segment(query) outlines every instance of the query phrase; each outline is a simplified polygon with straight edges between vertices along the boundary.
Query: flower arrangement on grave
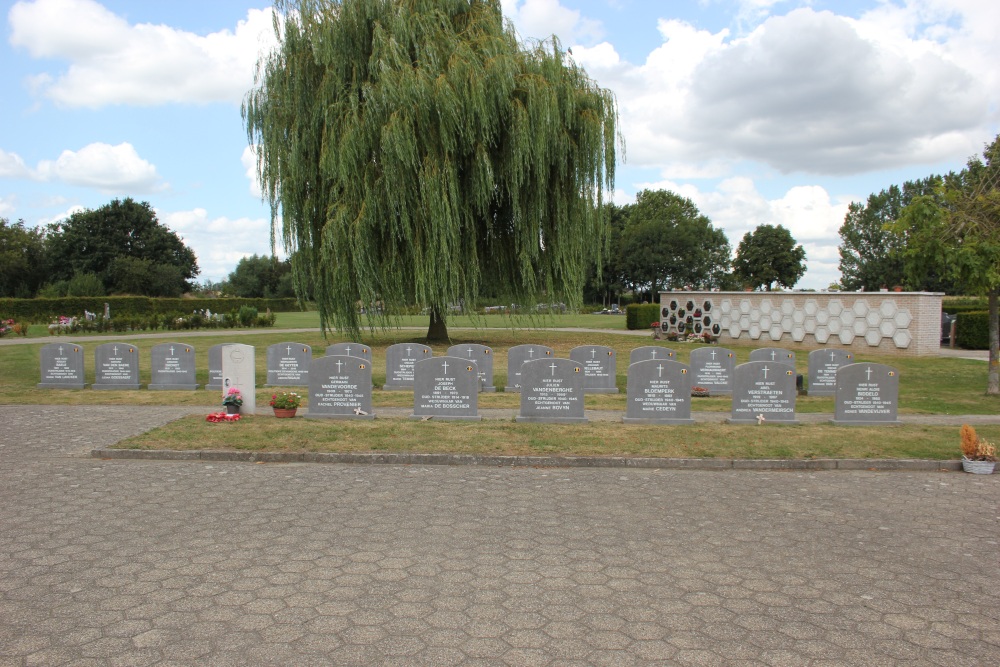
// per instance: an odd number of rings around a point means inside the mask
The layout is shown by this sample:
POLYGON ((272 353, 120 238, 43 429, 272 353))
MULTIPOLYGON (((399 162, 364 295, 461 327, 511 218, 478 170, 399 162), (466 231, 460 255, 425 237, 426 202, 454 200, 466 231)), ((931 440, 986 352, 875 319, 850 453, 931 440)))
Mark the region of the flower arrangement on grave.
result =
POLYGON ((12 319, 8 319, 0 322, 0 337, 11 333, 23 336, 27 336, 28 330, 28 325, 23 323, 19 323, 12 319))
POLYGON ((710 397, 710 391, 706 388, 699 386, 693 386, 691 389, 691 397, 710 397))
POLYGON ((234 422, 240 420, 241 416, 240 414, 228 414, 223 412, 207 414, 206 421, 212 423, 234 422))
POLYGON ((224 406, 233 406, 238 407, 243 405, 243 398, 239 389, 232 387, 223 398, 222 402, 224 406))
POLYGON ((301 397, 294 392, 286 392, 282 391, 272 395, 269 405, 274 408, 283 410, 287 409, 294 410, 301 406, 301 397))
POLYGON ((993 443, 979 437, 972 426, 965 424, 960 429, 961 448, 964 459, 970 461, 997 462, 997 457, 996 447, 993 443))

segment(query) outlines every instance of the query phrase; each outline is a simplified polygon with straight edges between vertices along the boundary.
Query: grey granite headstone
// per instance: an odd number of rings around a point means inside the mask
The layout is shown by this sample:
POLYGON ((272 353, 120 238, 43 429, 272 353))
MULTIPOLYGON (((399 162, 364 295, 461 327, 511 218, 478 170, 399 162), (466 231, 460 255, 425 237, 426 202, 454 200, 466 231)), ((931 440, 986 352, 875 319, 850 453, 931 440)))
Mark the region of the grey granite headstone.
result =
POLYGON ((221 352, 222 376, 222 385, 219 390, 223 398, 233 386, 240 391, 244 402, 240 409, 240 414, 254 414, 256 410, 256 375, 255 348, 249 345, 241 344, 230 344, 224 345, 221 352))
POLYGON ((897 410, 898 404, 899 374, 895 369, 886 365, 873 363, 856 363, 843 366, 836 373, 835 413, 833 424, 873 425, 898 424, 897 410))
POLYGON ((301 343, 287 342, 272 345, 267 348, 267 382, 265 386, 309 386, 309 368, 312 361, 312 347, 301 343))
POLYGON ((474 361, 453 356, 444 356, 423 359, 415 363, 414 376, 414 406, 413 419, 422 419, 430 417, 443 420, 457 420, 478 421, 482 419, 478 412, 478 395, 480 391, 480 380, 478 367, 474 361))
POLYGON ((836 378, 837 370, 842 366, 853 363, 853 354, 845 350, 835 349, 818 349, 810 352, 808 356, 808 383, 807 392, 809 396, 826 395, 836 395, 836 378))
MULTIPOLYGON (((372 365, 370 360, 365 358, 345 355, 327 355, 314 360, 310 366, 309 379, 309 404, 306 416, 310 418, 349 419, 370 420, 375 418, 372 403, 372 365)), ((362 346, 352 346, 357 352, 362 346)))
POLYGON ((496 388, 494 384, 494 353, 490 347, 479 344, 464 344, 451 346, 447 351, 448 355, 470 360, 475 362, 479 370, 480 383, 482 392, 495 392, 496 388))
POLYGON ((707 389, 711 395, 728 395, 732 393, 736 363, 735 353, 731 350, 714 346, 697 348, 691 351, 690 364, 692 375, 692 386, 707 389))
POLYGON ((526 344, 512 347, 508 349, 507 381, 504 392, 519 392, 521 388, 521 367, 524 362, 540 359, 550 359, 554 357, 554 350, 548 346, 533 344, 526 344))
POLYGON ((86 386, 84 376, 84 357, 83 348, 79 345, 71 343, 52 343, 43 346, 40 351, 40 381, 36 387, 51 389, 82 389, 86 386))
POLYGON ((790 365, 794 368, 796 360, 795 352, 786 349, 770 347, 756 349, 751 351, 749 357, 749 361, 765 361, 779 363, 784 363, 790 365))
POLYGON ((91 388, 98 390, 136 390, 140 389, 139 374, 139 352, 136 346, 127 343, 113 342, 100 345, 95 349, 95 380, 91 388))
POLYGON ((386 383, 383 387, 384 390, 412 390, 414 386, 414 373, 416 361, 433 357, 433 351, 429 346, 412 343, 401 343, 389 346, 386 351, 386 383))
POLYGON ((521 365, 520 410, 516 418, 517 422, 568 423, 587 423, 584 410, 584 391, 585 379, 582 366, 573 360, 550 357, 526 361, 521 365))
POLYGON ((372 362, 372 351, 371 346, 350 342, 330 344, 325 351, 325 356, 343 355, 356 357, 365 359, 372 362))
POLYGON ((148 390, 196 390, 199 386, 196 381, 195 362, 195 351, 192 346, 179 343, 163 343, 152 348, 150 353, 151 365, 151 380, 148 386, 148 390))
POLYGON ((570 359, 580 364, 584 368, 585 384, 585 393, 619 393, 616 383, 616 353, 614 349, 609 347, 596 345, 574 347, 570 352, 570 359))
POLYGON ((649 359, 630 364, 628 370, 627 399, 626 416, 622 419, 626 423, 677 424, 690 424, 695 422, 691 417, 691 373, 688 366, 679 362, 666 360, 649 359))
POLYGON ((208 384, 204 387, 208 390, 217 391, 222 390, 223 384, 222 357, 222 349, 227 345, 236 344, 234 343, 223 343, 211 346, 208 351, 208 384))
POLYGON ((730 423, 761 423, 761 416, 764 423, 798 424, 795 414, 796 390, 795 368, 787 364, 768 361, 754 361, 736 366, 730 423))
POLYGON ((640 361, 651 359, 677 361, 676 351, 669 348, 658 346, 641 346, 630 351, 629 362, 630 365, 640 361))

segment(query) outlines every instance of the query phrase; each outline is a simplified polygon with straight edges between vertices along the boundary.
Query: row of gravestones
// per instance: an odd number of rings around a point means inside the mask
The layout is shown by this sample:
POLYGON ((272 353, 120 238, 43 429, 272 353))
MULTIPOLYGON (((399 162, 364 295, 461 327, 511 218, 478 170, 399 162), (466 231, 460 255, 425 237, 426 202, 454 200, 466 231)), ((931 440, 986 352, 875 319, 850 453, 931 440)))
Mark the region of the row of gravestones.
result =
MULTIPOLYGON (((664 347, 646 346, 632 350, 628 369, 626 423, 691 423, 691 387, 733 396, 731 422, 795 423, 796 376, 794 352, 778 348, 752 350, 749 362, 736 367, 733 351, 709 346, 691 351, 691 367, 676 361, 676 352, 664 347)), ((615 350, 601 346, 583 346, 572 349, 569 359, 557 359, 548 346, 520 345, 508 350, 508 385, 504 390, 522 393, 519 421, 584 421, 583 394, 615 392, 615 350)), ((478 419, 478 392, 493 389, 493 352, 488 346, 470 345, 449 347, 448 356, 435 358, 429 346, 399 343, 386 349, 386 389, 414 390, 414 418, 478 419)), ((326 356, 313 361, 309 345, 282 343, 268 347, 268 385, 308 385, 311 416, 371 418, 372 362, 370 348, 353 342, 329 345, 326 356)), ((827 348, 809 353, 810 394, 835 394, 835 423, 897 423, 898 373, 882 364, 853 364, 851 353, 827 348)), ((193 346, 166 342, 151 348, 151 389, 196 389, 193 346)), ((95 350, 95 389, 138 389, 138 349, 126 343, 106 343, 95 350)), ((78 344, 54 343, 41 348, 41 388, 83 388, 83 350, 78 344)), ((222 356, 226 343, 209 349, 210 389, 224 389, 222 356)), ((243 354, 253 355, 253 347, 238 346, 243 354)))

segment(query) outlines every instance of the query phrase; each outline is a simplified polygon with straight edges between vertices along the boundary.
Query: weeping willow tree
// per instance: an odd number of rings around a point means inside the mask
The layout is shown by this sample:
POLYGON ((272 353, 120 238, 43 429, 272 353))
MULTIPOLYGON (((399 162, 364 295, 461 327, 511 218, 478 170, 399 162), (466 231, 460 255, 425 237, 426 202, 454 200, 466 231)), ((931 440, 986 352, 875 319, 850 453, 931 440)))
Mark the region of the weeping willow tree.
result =
POLYGON ((250 142, 256 147, 259 182, 271 208, 273 246, 280 225, 282 243, 294 255, 293 270, 299 290, 311 284, 323 326, 358 335, 362 326, 359 304, 381 304, 370 312, 369 326, 386 327, 406 305, 430 309, 429 339, 445 339, 448 308, 471 310, 485 287, 497 298, 516 303, 532 303, 541 295, 579 305, 588 264, 599 262, 607 227, 602 202, 613 187, 616 151, 621 145, 614 97, 567 57, 556 40, 525 46, 501 13, 500 0, 278 0, 275 23, 279 45, 260 60, 254 87, 247 95, 242 110, 250 142))

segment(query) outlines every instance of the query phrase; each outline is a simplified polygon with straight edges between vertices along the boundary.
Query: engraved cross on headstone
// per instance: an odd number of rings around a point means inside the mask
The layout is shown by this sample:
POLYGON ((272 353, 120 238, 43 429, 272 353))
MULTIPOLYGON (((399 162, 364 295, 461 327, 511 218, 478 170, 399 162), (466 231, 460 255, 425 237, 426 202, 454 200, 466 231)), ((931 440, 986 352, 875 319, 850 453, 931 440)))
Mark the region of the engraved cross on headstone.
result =
POLYGON ((767 374, 769 370, 770 369, 766 366, 762 368, 764 375, 764 379, 767 379, 767 374))
POLYGON ((866 377, 869 382, 871 378, 871 376, 872 370, 870 366, 866 369, 866 377))
POLYGON ((556 370, 557 366, 553 361, 553 364, 550 365, 551 372, 551 376, 555 377, 554 376, 555 368, 556 370))
POLYGON ((340 374, 343 363, 341 360, 337 360, 336 364, 338 371, 340 374))
POLYGON ((658 377, 662 378, 662 372, 663 368, 662 363, 658 365, 658 377))
POLYGON ((445 374, 447 374, 447 370, 448 366, 447 360, 442 363, 442 367, 445 374))

